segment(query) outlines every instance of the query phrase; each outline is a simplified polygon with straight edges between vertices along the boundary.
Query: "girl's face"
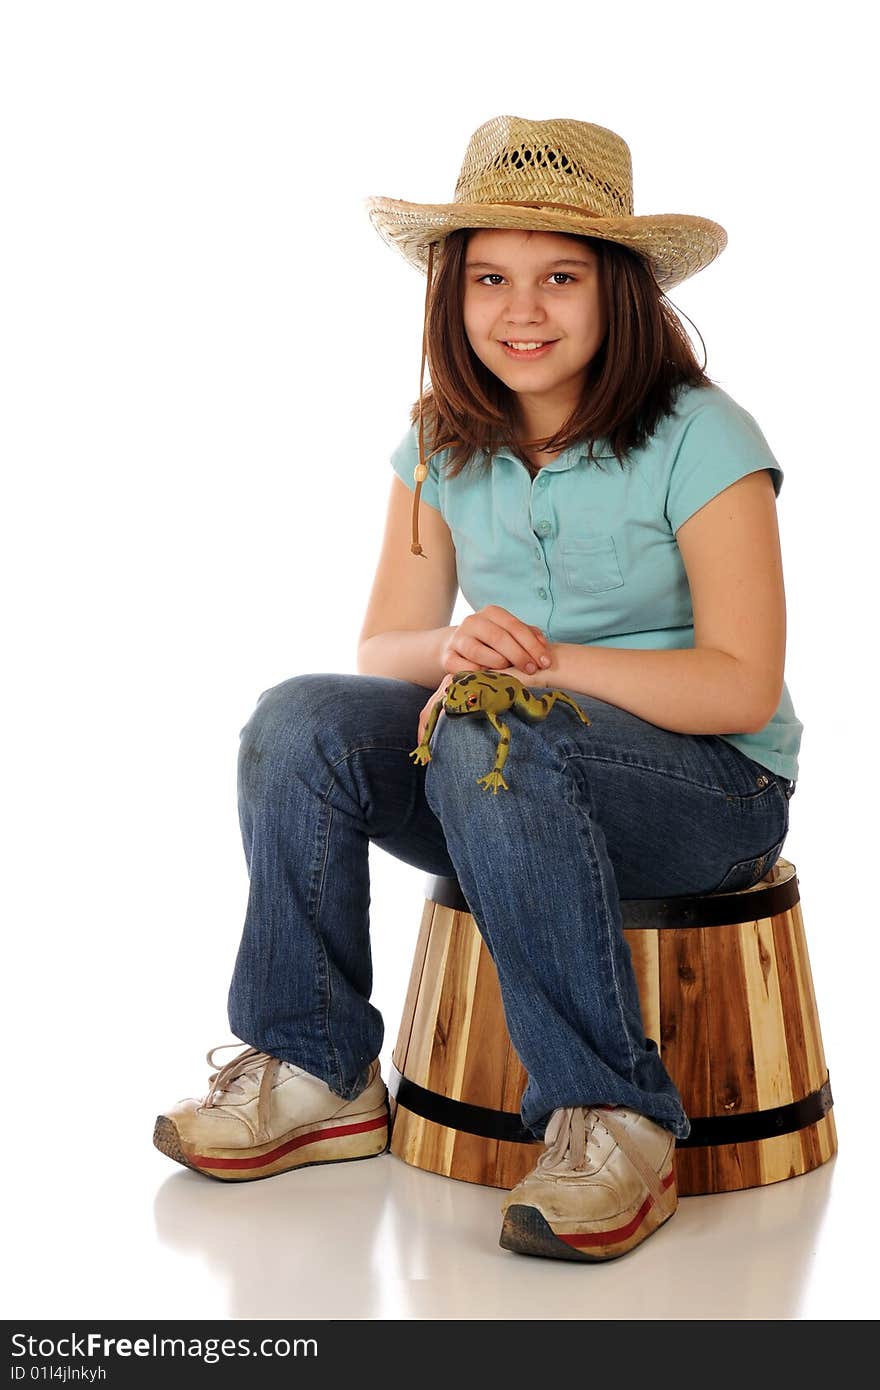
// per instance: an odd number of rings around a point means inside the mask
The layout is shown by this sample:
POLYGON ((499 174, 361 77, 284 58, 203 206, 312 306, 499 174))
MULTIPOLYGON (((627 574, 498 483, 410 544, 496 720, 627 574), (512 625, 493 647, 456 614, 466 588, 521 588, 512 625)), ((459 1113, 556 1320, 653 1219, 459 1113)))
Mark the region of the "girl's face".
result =
POLYGON ((596 253, 581 241, 556 233, 483 228, 471 233, 465 257, 464 327, 471 346, 483 364, 521 398, 527 416, 549 428, 547 420, 558 415, 560 421, 574 408, 582 392, 586 368, 601 345, 607 329, 607 317, 599 286, 599 262, 596 253), (511 350, 504 344, 552 344, 537 350, 511 350))

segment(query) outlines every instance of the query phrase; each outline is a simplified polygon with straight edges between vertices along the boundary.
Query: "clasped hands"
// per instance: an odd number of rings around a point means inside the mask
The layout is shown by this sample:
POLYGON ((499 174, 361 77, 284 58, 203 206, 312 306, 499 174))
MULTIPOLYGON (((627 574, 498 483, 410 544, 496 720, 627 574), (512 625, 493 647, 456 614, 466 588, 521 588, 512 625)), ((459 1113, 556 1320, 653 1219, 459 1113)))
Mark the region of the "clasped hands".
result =
POLYGON ((540 628, 522 622, 513 613, 496 605, 489 605, 464 619, 451 633, 444 644, 441 659, 446 675, 420 711, 417 742, 421 743, 430 713, 436 702, 444 696, 456 673, 465 670, 487 669, 514 676, 524 685, 543 684, 542 675, 552 667, 554 655, 551 645, 540 628))

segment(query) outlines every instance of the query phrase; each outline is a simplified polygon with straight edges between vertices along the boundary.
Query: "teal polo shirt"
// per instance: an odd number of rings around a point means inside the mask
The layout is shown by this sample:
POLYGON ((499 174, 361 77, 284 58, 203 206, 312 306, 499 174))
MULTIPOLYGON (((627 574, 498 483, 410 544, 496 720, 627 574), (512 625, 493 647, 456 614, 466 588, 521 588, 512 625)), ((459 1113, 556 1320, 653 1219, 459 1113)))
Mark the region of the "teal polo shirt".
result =
MULTIPOLYGON (((768 467, 778 497, 784 474, 754 418, 718 386, 680 388, 673 409, 642 448, 631 451, 622 470, 611 449, 596 448, 597 463, 588 463, 586 446, 572 446, 542 468, 534 480, 512 452, 500 450, 487 470, 482 453, 451 480, 442 469, 452 450, 441 451, 430 460, 420 499, 441 512, 454 540, 459 588, 474 612, 492 603, 504 607, 528 624, 540 627, 552 642, 648 649, 677 649, 694 647, 693 612, 686 572, 675 532, 694 512, 741 477, 768 467)), ((732 732, 721 736, 763 766, 796 782, 802 729, 786 686, 772 719, 757 733, 732 732)), ((418 461, 418 425, 411 425, 391 456, 392 467, 413 492, 413 470, 418 461)))

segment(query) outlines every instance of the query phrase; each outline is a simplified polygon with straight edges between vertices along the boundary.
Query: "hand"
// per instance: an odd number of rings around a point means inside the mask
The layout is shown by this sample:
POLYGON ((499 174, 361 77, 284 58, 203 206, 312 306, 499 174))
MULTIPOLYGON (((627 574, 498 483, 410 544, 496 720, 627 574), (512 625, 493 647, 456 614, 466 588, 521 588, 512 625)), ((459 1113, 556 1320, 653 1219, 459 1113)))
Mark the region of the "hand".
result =
POLYGON ((422 743, 425 729, 433 707, 438 700, 442 699, 453 680, 453 674, 447 674, 423 707, 419 715, 418 732, 418 746, 422 743))
POLYGON ((523 686, 530 687, 540 686, 544 687, 553 683, 549 672, 542 668, 537 673, 527 672, 517 667, 504 667, 497 674, 515 677, 523 686))
POLYGON ((509 611, 496 605, 490 605, 464 619, 450 634, 441 653, 443 669, 453 675, 462 670, 504 670, 513 667, 513 673, 531 675, 552 664, 552 653, 548 642, 540 628, 524 623, 509 611))

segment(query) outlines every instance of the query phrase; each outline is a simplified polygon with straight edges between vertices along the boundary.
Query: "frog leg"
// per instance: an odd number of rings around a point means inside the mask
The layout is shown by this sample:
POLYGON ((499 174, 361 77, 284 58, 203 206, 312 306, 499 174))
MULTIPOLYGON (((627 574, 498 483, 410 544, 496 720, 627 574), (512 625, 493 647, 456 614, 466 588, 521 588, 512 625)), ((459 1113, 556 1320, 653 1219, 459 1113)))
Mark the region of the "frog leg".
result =
POLYGON ((569 705, 577 714, 584 724, 588 725, 592 722, 589 719, 571 697, 562 691, 555 690, 542 697, 531 697, 528 705, 517 698, 516 707, 533 718, 545 718, 556 702, 560 701, 569 705), (540 707, 540 712, 533 713, 529 705, 537 703, 540 707))
POLYGON ((496 794, 499 786, 509 789, 508 785, 503 777, 502 772, 508 754, 510 742, 510 732, 509 727, 499 720, 496 714, 490 710, 484 710, 485 714, 499 734, 499 741, 497 746, 495 762, 492 771, 483 777, 477 779, 478 784, 496 794))
POLYGON ((415 749, 410 752, 408 756, 413 759, 419 765, 423 765, 432 760, 428 745, 444 705, 444 699, 439 699, 433 706, 421 741, 415 749))
POLYGON ((513 698, 513 707, 520 713, 533 720, 543 720, 552 708, 553 702, 548 696, 536 696, 527 687, 523 687, 519 691, 510 690, 513 698))

